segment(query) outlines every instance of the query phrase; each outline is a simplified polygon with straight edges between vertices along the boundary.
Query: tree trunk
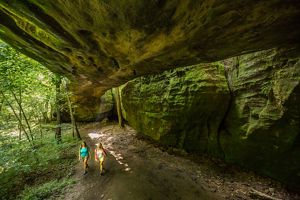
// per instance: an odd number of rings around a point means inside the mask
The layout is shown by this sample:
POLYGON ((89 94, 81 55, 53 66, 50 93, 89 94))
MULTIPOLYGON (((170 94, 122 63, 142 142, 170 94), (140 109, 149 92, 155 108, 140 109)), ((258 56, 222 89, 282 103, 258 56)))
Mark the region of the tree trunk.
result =
MULTIPOLYGON (((68 92, 67 93, 67 100, 69 111, 70 116, 71 120, 72 128, 72 135, 74 139, 75 136, 75 122, 74 118, 73 111, 71 103, 68 92)), ((67 88, 65 88, 66 90, 67 92, 67 88)))
POLYGON ((28 129, 29 130, 29 134, 33 142, 33 136, 31 128, 28 120, 26 116, 22 106, 18 100, 15 94, 12 90, 9 91, 12 93, 15 100, 19 106, 20 110, 22 113, 28 129))
POLYGON ((120 127, 123 127, 123 120, 121 108, 121 103, 119 91, 119 87, 115 88, 114 87, 115 92, 115 96, 116 104, 118 119, 118 123, 120 127))
POLYGON ((69 94, 68 91, 68 89, 65 81, 65 89, 67 93, 66 93, 69 110, 71 120, 72 128, 72 135, 74 139, 75 135, 75 131, 76 133, 76 137, 81 140, 81 138, 77 125, 75 118, 73 109, 69 94))
POLYGON ((4 98, 1 99, 0 108, 0 113, 2 111, 2 107, 4 102, 4 98))
POLYGON ((55 138, 58 144, 61 143, 62 139, 61 138, 61 93, 60 88, 61 82, 61 78, 58 74, 56 77, 56 85, 55 83, 56 89, 56 118, 57 123, 56 127, 55 138))
POLYGON ((33 140, 30 140, 30 138, 20 119, 18 115, 13 107, 6 97, 4 93, 1 91, 1 94, 4 99, 7 103, 13 112, 20 125, 24 132, 29 143, 33 145, 34 145, 33 140))
POLYGON ((46 123, 50 122, 49 119, 48 115, 49 105, 49 101, 48 99, 44 105, 44 110, 42 114, 43 115, 43 119, 44 123, 46 123))
POLYGON ((81 136, 78 129, 76 120, 74 118, 74 124, 75 122, 74 126, 75 124, 75 129, 76 135, 78 140, 81 140, 81 136))
POLYGON ((53 120, 53 111, 54 113, 53 106, 54 108, 53 104, 50 103, 49 108, 50 106, 49 111, 50 112, 49 115, 50 113, 49 117, 49 121, 52 122, 53 120))
MULTIPOLYGON (((19 126, 19 140, 21 140, 22 132, 21 124, 20 122, 18 126, 19 126)), ((20 106, 22 103, 22 91, 20 87, 19 94, 20 106)), ((22 116, 21 107, 19 110, 19 117, 21 122, 22 122, 22 116)))

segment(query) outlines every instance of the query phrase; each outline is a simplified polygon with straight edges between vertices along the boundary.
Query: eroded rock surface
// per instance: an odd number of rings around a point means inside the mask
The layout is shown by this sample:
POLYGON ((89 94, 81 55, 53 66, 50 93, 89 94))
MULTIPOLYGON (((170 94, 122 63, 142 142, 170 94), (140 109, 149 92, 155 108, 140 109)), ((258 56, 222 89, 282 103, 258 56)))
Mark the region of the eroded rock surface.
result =
POLYGON ((299 191, 300 179, 300 106, 300 64, 299 53, 294 49, 272 49, 228 59, 217 63, 181 68, 158 75, 141 77, 127 83, 122 90, 122 96, 123 108, 126 120, 138 131, 166 145, 183 148, 189 151, 203 152, 222 157, 228 162, 235 163, 263 174, 277 179, 289 184, 293 188, 299 191), (221 70, 226 68, 226 74, 221 70))
POLYGON ((141 77, 127 83, 122 90, 122 96, 123 112, 126 120, 135 128, 142 133, 164 144, 186 149, 191 151, 206 152, 218 152, 218 130, 224 117, 227 108, 229 104, 230 95, 224 73, 224 69, 221 63, 212 63, 214 64, 198 65, 174 70, 166 72, 160 75, 152 75, 145 77, 141 77))
POLYGON ((75 117, 77 121, 90 122, 97 122, 102 120, 107 117, 111 117, 113 113, 113 109, 114 105, 113 95, 111 90, 107 90, 105 94, 100 97, 95 96, 91 93, 86 95, 85 97, 81 96, 73 96, 72 100, 74 104, 75 110, 75 117))
POLYGON ((174 0, 170 1, 160 0, 130 0, 114 1, 78 0, 71 1, 53 0, 42 1, 30 0, 0 0, 0 37, 21 51, 45 64, 53 71, 64 74, 82 86, 91 84, 103 94, 105 90, 123 83, 140 75, 160 72, 171 68, 218 60, 252 51, 287 45, 299 44, 300 26, 300 3, 296 0, 253 0, 249 1, 227 0, 223 1, 215 0, 174 0))
POLYGON ((295 49, 283 50, 278 50, 275 49, 266 51, 240 56, 232 60, 232 63, 227 63, 228 80, 232 93, 233 98, 229 113, 226 119, 224 130, 221 134, 221 138, 222 148, 225 153, 225 159, 230 162, 235 162, 264 174, 284 181, 296 187, 300 190, 300 98, 300 59, 299 54, 295 49))

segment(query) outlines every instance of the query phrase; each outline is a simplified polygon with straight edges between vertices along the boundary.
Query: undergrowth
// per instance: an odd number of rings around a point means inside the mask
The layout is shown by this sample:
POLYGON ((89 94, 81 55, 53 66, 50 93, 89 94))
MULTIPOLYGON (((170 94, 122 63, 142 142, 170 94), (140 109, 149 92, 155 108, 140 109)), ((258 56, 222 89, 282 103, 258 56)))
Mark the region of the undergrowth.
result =
POLYGON ((67 179, 59 180, 54 180, 50 181, 38 186, 34 187, 29 187, 24 190, 21 195, 19 195, 18 199, 23 200, 36 200, 47 199, 56 199, 56 195, 59 195, 65 188, 67 186, 76 182, 72 179, 65 178, 67 179))
POLYGON ((73 138, 70 132, 70 125, 64 124, 62 127, 62 144, 57 144, 54 138, 54 131, 53 127, 44 127, 42 136, 38 130, 35 136, 35 149, 24 139, 21 140, 7 131, 0 130, 0 189, 0 199, 16 199, 17 196, 22 199, 44 199, 40 196, 46 195, 48 198, 50 194, 59 192, 60 187, 62 189, 68 184, 72 182, 70 179, 65 179, 72 175, 72 170, 77 157, 77 146, 78 142, 73 138))

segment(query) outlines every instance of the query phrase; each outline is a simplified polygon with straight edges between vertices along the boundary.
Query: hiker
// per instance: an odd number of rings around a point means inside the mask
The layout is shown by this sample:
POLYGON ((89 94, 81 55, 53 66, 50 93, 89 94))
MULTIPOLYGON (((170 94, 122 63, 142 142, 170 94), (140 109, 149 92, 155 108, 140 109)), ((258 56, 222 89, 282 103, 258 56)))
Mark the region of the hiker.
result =
POLYGON ((99 162, 100 168, 100 175, 104 174, 103 173, 103 164, 107 155, 107 154, 101 143, 97 143, 99 144, 96 144, 95 155, 95 161, 98 162, 99 162))
POLYGON ((84 175, 87 174, 88 162, 88 161, 90 154, 89 148, 86 143, 87 142, 83 141, 80 146, 79 151, 79 162, 81 158, 83 162, 84 171, 84 175))

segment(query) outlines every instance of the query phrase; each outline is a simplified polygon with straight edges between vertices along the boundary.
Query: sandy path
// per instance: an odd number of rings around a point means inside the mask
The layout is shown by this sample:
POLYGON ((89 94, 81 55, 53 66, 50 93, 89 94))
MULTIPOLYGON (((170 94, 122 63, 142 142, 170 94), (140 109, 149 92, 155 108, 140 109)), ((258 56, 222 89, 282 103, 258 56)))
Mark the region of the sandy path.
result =
POLYGON ((167 154, 141 141, 137 140, 134 136, 134 130, 128 127, 122 130, 118 126, 114 125, 107 126, 100 128, 92 125, 84 129, 83 136, 89 145, 94 148, 94 144, 101 141, 109 153, 107 160, 105 164, 106 172, 102 177, 98 170, 98 164, 91 160, 89 162, 89 171, 87 175, 82 175, 82 167, 81 163, 76 166, 76 170, 75 177, 79 182, 65 194, 61 199, 67 199, 71 200, 80 199, 88 199, 135 200, 168 199, 172 200, 181 199, 200 199, 204 200, 209 199, 219 199, 214 196, 198 183, 196 183, 181 170, 176 167, 176 163, 169 164, 158 159, 157 156, 168 156, 167 154), (149 152, 150 149, 154 150, 156 152, 149 152), (165 155, 156 155, 157 153, 165 155))
POLYGON ((80 132, 93 150, 95 143, 102 142, 104 147, 108 150, 109 154, 105 164, 106 172, 103 177, 99 175, 98 166, 92 159, 89 162, 90 167, 87 175, 83 175, 82 163, 78 163, 74 177, 78 180, 74 187, 70 188, 66 192, 60 199, 73 200, 95 200, 99 199, 112 200, 197 200, 227 199, 234 200, 243 200, 262 199, 252 194, 253 190, 260 192, 276 199, 293 200, 300 199, 300 195, 289 192, 279 183, 267 178, 263 178, 251 172, 245 171, 217 160, 209 159, 205 157, 196 157, 187 155, 177 156, 165 152, 146 141, 138 139, 134 130, 128 126, 122 129, 115 125, 108 125, 102 126, 94 124, 84 125, 80 132))

